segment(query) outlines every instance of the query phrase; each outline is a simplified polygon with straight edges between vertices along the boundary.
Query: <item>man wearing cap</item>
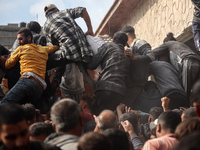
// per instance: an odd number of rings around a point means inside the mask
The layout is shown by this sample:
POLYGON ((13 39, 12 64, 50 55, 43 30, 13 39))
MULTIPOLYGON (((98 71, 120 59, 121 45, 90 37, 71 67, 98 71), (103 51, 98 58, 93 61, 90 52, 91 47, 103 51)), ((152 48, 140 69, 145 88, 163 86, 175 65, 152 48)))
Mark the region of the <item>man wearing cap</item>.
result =
POLYGON ((47 63, 47 69, 55 68, 56 67, 69 63, 74 62, 76 63, 90 85, 94 88, 95 88, 95 84, 93 83, 86 70, 84 69, 83 65, 84 61, 86 63, 90 61, 90 59, 93 55, 93 53, 86 39, 85 35, 93 35, 93 31, 91 23, 90 18, 86 10, 86 8, 80 7, 75 8, 71 9, 67 9, 60 11, 59 10, 54 4, 47 4, 44 9, 45 15, 47 19, 44 25, 44 26, 43 30, 48 42, 50 42, 54 45, 59 45, 61 49, 56 52, 51 54, 47 63), (75 19, 81 17, 82 17, 87 25, 88 31, 84 34, 81 28, 79 27, 75 21, 75 19))
POLYGON ((44 8, 45 14, 45 15, 47 19, 44 25, 44 34, 47 38, 47 41, 49 41, 53 44, 55 45, 55 44, 60 46, 60 51, 59 51, 53 55, 55 59, 56 60, 65 59, 65 58, 71 61, 81 61, 88 62, 90 58, 93 54, 85 37, 85 34, 88 35, 93 35, 93 31, 91 23, 90 18, 86 10, 86 8, 80 7, 75 8, 71 9, 68 9, 61 11, 53 4, 49 4, 44 8), (77 24, 75 21, 75 19, 81 17, 83 18, 89 30, 84 34, 82 30, 77 24))

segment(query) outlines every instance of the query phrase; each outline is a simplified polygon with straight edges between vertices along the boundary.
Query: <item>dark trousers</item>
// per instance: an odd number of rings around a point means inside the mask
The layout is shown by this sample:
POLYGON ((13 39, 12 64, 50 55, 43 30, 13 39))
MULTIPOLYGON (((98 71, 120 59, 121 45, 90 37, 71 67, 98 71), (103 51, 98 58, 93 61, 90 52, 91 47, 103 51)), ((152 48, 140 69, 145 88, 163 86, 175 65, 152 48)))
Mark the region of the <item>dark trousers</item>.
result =
POLYGON ((197 50, 198 54, 200 54, 200 23, 194 22, 193 21, 192 26, 193 34, 195 46, 197 50))
POLYGON ((184 95, 180 93, 176 92, 167 96, 169 99, 170 97, 169 108, 169 109, 173 110, 171 109, 179 109, 179 107, 186 107, 186 108, 190 106, 190 103, 188 99, 185 95, 184 95))
POLYGON ((118 93, 117 93, 110 91, 100 90, 102 91, 96 91, 95 94, 95 102, 93 106, 92 113, 95 115, 99 115, 104 109, 108 109, 113 111, 117 109, 116 108, 122 101, 124 97, 124 96, 118 93))
POLYGON ((8 80, 8 88, 9 90, 16 84, 19 79, 21 75, 20 74, 20 65, 18 61, 15 66, 8 70, 7 69, 6 77, 8 80))
POLYGON ((135 102, 138 98, 139 96, 142 92, 144 88, 143 86, 134 86, 136 87, 131 87, 127 88, 123 101, 124 104, 129 107, 134 108, 135 102))

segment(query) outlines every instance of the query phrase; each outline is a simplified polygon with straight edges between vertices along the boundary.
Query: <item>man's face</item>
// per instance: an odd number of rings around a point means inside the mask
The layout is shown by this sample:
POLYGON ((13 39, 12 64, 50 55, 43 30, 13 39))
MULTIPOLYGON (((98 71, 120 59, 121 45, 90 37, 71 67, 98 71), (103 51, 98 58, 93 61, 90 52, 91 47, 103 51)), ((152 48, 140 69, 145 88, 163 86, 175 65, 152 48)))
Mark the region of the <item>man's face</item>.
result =
POLYGON ((23 45, 28 44, 28 40, 24 35, 24 33, 20 33, 22 34, 18 34, 17 37, 19 45, 23 45))
POLYGON ((24 150, 28 148, 29 144, 29 132, 27 122, 24 120, 14 124, 2 124, 1 128, 0 135, 1 140, 8 150, 24 150))

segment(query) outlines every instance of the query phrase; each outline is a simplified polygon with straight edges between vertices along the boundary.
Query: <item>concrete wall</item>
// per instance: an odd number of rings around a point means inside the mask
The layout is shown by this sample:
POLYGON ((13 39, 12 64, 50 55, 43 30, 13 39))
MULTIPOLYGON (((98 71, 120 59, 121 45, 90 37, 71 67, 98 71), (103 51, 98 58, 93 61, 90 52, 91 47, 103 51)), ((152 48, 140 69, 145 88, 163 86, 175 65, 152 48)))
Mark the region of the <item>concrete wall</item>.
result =
POLYGON ((9 24, 6 26, 1 25, 0 28, 0 44, 4 46, 9 49, 11 48, 13 44, 17 37, 17 33, 20 28, 19 26, 18 28, 18 24, 9 24))
POLYGON ((189 28, 190 27, 188 36, 192 36, 191 26, 193 15, 193 6, 191 2, 191 0, 143 0, 138 6, 131 14, 129 19, 125 22, 124 22, 123 26, 128 25, 132 25, 135 29, 137 39, 138 38, 143 39, 150 43, 152 47, 155 47, 159 45, 163 42, 163 40, 168 32, 173 32, 175 36, 179 36, 183 34, 185 29, 189 28))

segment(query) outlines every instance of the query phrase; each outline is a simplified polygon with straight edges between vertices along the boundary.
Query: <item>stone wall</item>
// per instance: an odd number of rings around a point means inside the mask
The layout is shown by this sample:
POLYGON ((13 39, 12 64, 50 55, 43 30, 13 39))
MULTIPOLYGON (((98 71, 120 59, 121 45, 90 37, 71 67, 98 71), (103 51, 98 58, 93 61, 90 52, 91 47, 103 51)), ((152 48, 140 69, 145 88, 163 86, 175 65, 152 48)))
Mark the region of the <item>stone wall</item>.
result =
POLYGON ((0 44, 4 46, 9 49, 11 48, 13 44, 17 37, 17 33, 20 28, 19 26, 18 28, 18 24, 9 24, 5 26, 1 25, 0 28, 0 44))
MULTIPOLYGON (((137 39, 138 38, 143 39, 150 43, 153 47, 160 45, 168 32, 172 32, 176 36, 178 36, 182 34, 184 30, 190 26, 191 26, 193 15, 193 6, 191 2, 191 0, 143 0, 138 6, 131 14, 129 18, 123 25, 123 26, 128 25, 132 25, 135 29, 137 39)), ((190 27, 191 36, 192 32, 190 27)))

